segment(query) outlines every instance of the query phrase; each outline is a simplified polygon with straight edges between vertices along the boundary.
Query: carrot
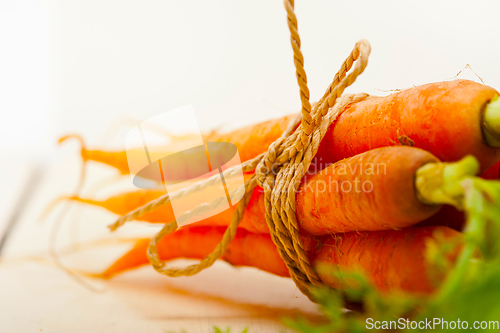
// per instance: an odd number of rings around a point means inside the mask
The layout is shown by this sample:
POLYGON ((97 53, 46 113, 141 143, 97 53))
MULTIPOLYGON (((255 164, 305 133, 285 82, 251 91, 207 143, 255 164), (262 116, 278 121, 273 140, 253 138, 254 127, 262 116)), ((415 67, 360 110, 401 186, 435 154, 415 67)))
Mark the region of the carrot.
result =
MULTIPOLYGON (((117 215, 124 215, 167 193, 166 191, 160 190, 139 190, 135 191, 127 192, 112 196, 104 200, 97 200, 73 196, 62 198, 90 205, 101 207, 117 215)), ((166 204, 158 207, 153 211, 145 214, 136 218, 139 221, 144 221, 152 223, 165 223, 175 219, 174 213, 171 204, 166 204)), ((227 210, 204 220, 204 223, 220 223, 217 225, 227 225, 236 207, 234 206, 227 210)), ((252 225, 246 221, 243 225, 248 229, 257 233, 258 230, 252 229, 252 225)), ((262 192, 262 189, 258 188, 255 193, 262 192)))
MULTIPOLYGON (((426 219, 438 211, 441 206, 423 204, 416 198, 415 171, 425 164, 438 161, 433 155, 420 149, 408 147, 386 147, 369 151, 333 164, 322 171, 310 177, 306 176, 296 198, 296 217, 302 232, 317 235, 358 230, 381 230, 407 227, 426 219)), ((80 201, 98 205, 119 214, 125 213, 133 207, 139 207, 146 201, 160 194, 159 192, 138 191, 134 193, 129 193, 100 202, 85 201, 84 199, 72 198, 80 201), (151 196, 146 198, 145 193, 151 196)), ((240 226, 254 232, 269 232, 264 219, 265 204, 262 189, 258 188, 251 197, 240 226)), ((197 225, 229 225, 235 206, 228 210, 199 222, 197 225)), ((169 205, 166 205, 156 214, 140 218, 151 222, 168 222, 175 219, 169 205)))
MULTIPOLYGON (((75 196, 64 197, 60 198, 55 201, 57 203, 64 199, 78 202, 103 208, 108 211, 118 215, 125 215, 131 211, 132 211, 159 197, 168 193, 166 190, 152 190, 140 189, 138 190, 126 192, 115 195, 103 200, 92 199, 75 196)), ((174 213, 171 204, 158 206, 155 210, 145 214, 136 218, 139 221, 144 221, 152 223, 165 223, 174 219, 175 219, 174 213)), ((215 221, 217 220, 230 221, 232 215, 236 207, 234 206, 227 211, 225 211, 209 219, 215 221)), ((252 176, 248 174, 244 174, 245 182, 252 176)), ((262 188, 257 188, 254 192, 262 192, 262 188)), ((189 200, 189 196, 188 198, 179 200, 189 200)))
MULTIPOLYGON (((397 231, 356 232, 318 237, 304 236, 303 242, 312 264, 321 280, 329 286, 336 288, 356 287, 353 281, 341 276, 357 270, 363 271, 371 282, 381 290, 393 293, 402 291, 428 295, 435 290, 438 282, 442 280, 443 274, 430 274, 435 272, 433 266, 425 260, 426 244, 430 238, 439 241, 450 239, 461 242, 463 237, 460 233, 445 227, 435 226, 424 228, 409 228, 397 231)), ((284 277, 288 277, 288 271, 269 235, 251 233, 243 229, 238 229, 236 236, 221 258, 235 266, 251 266, 284 277)), ((166 236, 158 245, 159 257, 165 261, 179 258, 202 259, 221 241, 225 227, 184 227, 172 234, 166 236)), ((135 246, 100 275, 103 278, 109 278, 120 273, 149 263, 146 253, 149 242, 148 238, 137 242, 135 246)), ((456 258, 458 247, 448 257, 451 263, 456 258)))
POLYGON ((229 133, 225 134, 214 132, 204 137, 204 142, 228 142, 234 144, 238 149, 241 161, 246 161, 251 159, 266 151, 270 144, 280 137, 287 127, 290 121, 294 119, 297 115, 289 115, 284 117, 267 121, 254 125, 247 126, 229 133))
POLYGON ((81 156, 84 161, 93 161, 102 163, 108 165, 112 166, 118 170, 122 175, 126 175, 130 174, 126 152, 127 151, 121 151, 109 152, 97 150, 88 150, 82 147, 81 152, 81 156))
POLYGON ((130 173, 129 171, 126 151, 108 152, 97 150, 88 150, 85 145, 82 137, 78 135, 74 134, 70 134, 62 137, 59 140, 59 145, 69 139, 75 139, 79 141, 81 146, 81 150, 80 153, 83 161, 94 161, 102 163, 108 165, 112 166, 120 172, 120 174, 125 175, 130 173))
POLYGON ((481 174, 500 160, 500 150, 486 145, 482 133, 482 115, 486 105, 499 93, 493 88, 467 80, 455 80, 455 81, 432 83, 405 90, 382 98, 366 100, 352 105, 345 110, 324 138, 317 156, 322 156, 324 161, 331 162, 361 153, 374 148, 392 145, 407 144, 429 151, 442 161, 456 161, 471 153, 480 161, 481 174))
MULTIPOLYGON (((216 132, 211 132, 204 136, 204 142, 229 142, 234 144, 238 149, 241 161, 245 161, 253 158, 260 154, 274 141, 279 137, 286 128, 288 124, 296 115, 291 115, 282 118, 271 120, 255 125, 247 126, 236 131, 226 134, 220 134, 216 132)), ((121 174, 125 175, 130 173, 126 151, 115 151, 93 150, 86 149, 82 143, 81 156, 84 161, 90 160, 111 166, 118 170, 121 174)), ((79 136, 74 134, 61 137, 60 142, 71 138, 76 138, 83 143, 83 139, 79 136)))
MULTIPOLYGON (((156 199, 167 192, 163 190, 139 190, 137 191, 128 192, 113 196, 103 201, 84 198, 76 196, 67 197, 66 199, 92 205, 101 207, 113 213, 120 215, 124 215, 133 210, 144 205, 150 201, 156 199)), ((165 223, 165 218, 172 217, 174 214, 171 205, 164 205, 159 207, 155 210, 137 218, 140 221, 145 221, 153 223, 165 223)))
POLYGON ((297 220, 301 222, 301 227, 311 234, 337 233, 358 230, 380 230, 401 228, 413 225, 429 217, 437 212, 441 206, 433 206, 422 204, 415 195, 415 174, 418 169, 425 164, 438 161, 434 156, 422 150, 408 147, 387 147, 369 151, 344 160, 328 167, 324 171, 312 176, 303 186, 304 190, 298 193, 296 208, 297 220), (317 193, 323 182, 328 188, 347 184, 351 184, 353 188, 347 192, 342 188, 338 191, 326 191, 322 193, 317 193), (369 175, 368 169, 371 164, 376 168, 386 168, 376 170, 377 175, 369 175), (351 168, 346 175, 342 175, 342 169, 346 166, 351 168), (354 188, 357 181, 359 185, 359 191, 354 188))
MULTIPOLYGON (((101 207, 117 215, 124 215, 135 209, 140 207, 148 202, 157 198, 166 193, 164 190, 139 190, 137 191, 129 192, 114 196, 102 201, 82 198, 76 196, 68 197, 66 199, 101 207)), ((452 206, 444 205, 437 213, 415 225, 416 227, 420 227, 442 225, 462 232, 465 223, 465 214, 452 206)), ((263 223, 257 222, 252 216, 263 215, 261 204, 257 203, 262 195, 262 190, 259 186, 255 191, 254 196, 251 200, 240 227, 252 232, 268 232, 267 226, 263 223)), ((173 219, 174 215, 171 205, 162 205, 155 210, 137 218, 138 221, 143 221, 153 223, 166 223, 168 219, 173 219)), ((219 226, 228 225, 235 208, 233 207, 225 211, 197 223, 198 226, 204 225, 219 226)))
MULTIPOLYGON (((282 276, 287 276, 287 270, 268 234, 258 234, 249 232, 243 229, 239 228, 235 237, 224 254, 222 258, 227 261, 239 266, 252 266, 282 276), (251 253, 247 250, 251 248, 251 253)), ((203 258, 219 243, 226 228, 219 226, 218 227, 206 226, 196 227, 190 226, 179 229, 174 233, 166 236, 158 245, 159 256, 163 260, 169 260, 179 258, 203 258)), ((146 254, 149 243, 149 239, 141 239, 136 244, 129 252, 119 259, 104 272, 100 277, 109 278, 128 269, 136 268, 141 265, 149 264, 146 254)))
MULTIPOLYGON (((327 132, 321 144, 314 163, 320 167, 364 152, 374 148, 398 145, 409 145, 427 150, 444 162, 459 160, 468 154, 472 154, 479 160, 482 173, 497 162, 500 158, 499 141, 488 139, 494 147, 485 144, 482 132, 487 128, 491 139, 499 127, 487 124, 491 117, 495 123, 494 115, 482 121, 485 106, 499 93, 490 87, 466 80, 445 81, 414 87, 385 97, 373 98, 350 105, 327 132)), ((227 134, 212 133, 204 137, 205 142, 230 142, 237 146, 242 161, 246 161, 266 151, 269 145, 280 136, 293 116, 287 116, 237 130, 227 134)), ((82 158, 107 164, 116 168, 123 174, 128 173, 128 166, 125 152, 113 152, 82 150, 82 158)))
POLYGON ((399 230, 354 233, 354 232, 342 235, 335 235, 334 239, 328 239, 314 261, 315 269, 323 282, 328 285, 336 288, 355 287, 355 281, 344 279, 340 281, 334 277, 334 273, 350 272, 360 268, 365 272, 375 286, 384 291, 403 291, 415 293, 432 293, 446 275, 430 265, 426 258, 428 241, 432 240, 436 242, 451 241, 455 246, 445 258, 450 262, 454 262, 463 243, 463 235, 455 230, 441 226, 435 226, 424 228, 407 228, 399 230))

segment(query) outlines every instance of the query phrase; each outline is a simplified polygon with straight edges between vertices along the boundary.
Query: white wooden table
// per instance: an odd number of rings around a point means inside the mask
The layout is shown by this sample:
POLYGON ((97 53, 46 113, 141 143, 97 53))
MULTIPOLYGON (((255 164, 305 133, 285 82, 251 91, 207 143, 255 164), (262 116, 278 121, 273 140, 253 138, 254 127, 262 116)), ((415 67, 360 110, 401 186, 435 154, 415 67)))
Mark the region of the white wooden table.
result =
MULTIPOLYGON (((187 278, 169 278, 159 275, 149 266, 125 273, 109 281, 85 279, 100 292, 88 290, 76 282, 63 271, 55 266, 48 255, 50 233, 60 205, 41 224, 39 216, 48 203, 60 194, 70 194, 76 184, 79 173, 79 162, 75 146, 69 145, 61 150, 61 157, 51 165, 46 167, 35 189, 28 182, 28 188, 32 195, 31 200, 19 210, 15 212, 16 202, 22 195, 22 184, 31 173, 28 167, 11 167, 12 176, 2 180, 0 192, 3 196, 2 217, 0 228, 2 232, 14 212, 19 216, 3 249, 0 264, 0 332, 183 332, 212 332, 215 325, 224 330, 231 326, 231 332, 239 332, 246 328, 251 332, 288 332, 280 320, 286 316, 302 315, 313 320, 320 320, 320 315, 315 305, 298 291, 291 280, 274 276, 252 268, 235 268, 223 262, 219 262, 209 269, 196 276, 187 278)), ((131 244, 112 244, 114 240, 153 234, 159 227, 135 223, 127 225, 115 234, 109 235, 106 225, 113 221, 114 215, 89 207, 73 210, 65 220, 58 237, 57 244, 63 263, 74 270, 99 272, 129 248, 131 244), (107 239, 104 245, 97 243, 70 254, 64 254, 63 250, 71 244, 79 242, 86 244, 99 239, 107 239)), ((113 172, 107 168, 94 165, 89 168, 88 185, 113 176, 113 172)), ((185 265, 187 261, 177 261, 176 265, 185 265)), ((5 167, 0 174, 5 175, 5 167)), ((92 186, 87 186, 87 194, 92 186)))

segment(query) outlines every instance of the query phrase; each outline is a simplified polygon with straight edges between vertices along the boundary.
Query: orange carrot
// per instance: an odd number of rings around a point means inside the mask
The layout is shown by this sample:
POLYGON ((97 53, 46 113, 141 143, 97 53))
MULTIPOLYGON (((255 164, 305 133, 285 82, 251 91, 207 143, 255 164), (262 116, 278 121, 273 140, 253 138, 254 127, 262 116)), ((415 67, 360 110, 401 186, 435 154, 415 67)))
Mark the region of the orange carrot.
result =
POLYGON ((85 145, 82 137, 78 135, 74 134, 70 134, 62 137, 59 139, 59 143, 64 142, 69 139, 75 139, 79 141, 81 146, 81 151, 80 153, 83 161, 94 161, 102 163, 108 165, 112 166, 116 169, 123 175, 130 174, 128 164, 126 151, 108 152, 97 150, 88 150, 85 145))
MULTIPOLYGON (((444 237, 438 239, 462 239, 462 234, 445 227, 436 226, 424 228, 409 228, 397 231, 356 232, 318 237, 303 236, 303 242, 312 264, 321 280, 326 284, 335 288, 356 287, 351 280, 342 278, 342 274, 348 273, 358 270, 365 272, 370 281, 381 290, 389 292, 398 292, 402 291, 423 294, 432 293, 443 276, 439 274, 431 276, 434 268, 425 260, 426 242, 430 239, 436 239, 438 232, 444 237)), ((251 266, 281 276, 288 277, 288 271, 269 235, 251 233, 243 229, 238 229, 237 234, 221 258, 235 266, 251 266)), ((165 261, 180 258, 201 259, 208 255, 220 241, 225 230, 224 227, 206 227, 186 227, 166 236, 158 245, 159 257, 165 261)), ((109 278, 124 271, 149 263, 146 255, 149 239, 144 239, 137 242, 134 248, 120 258, 99 276, 109 278)), ((454 251, 448 260, 453 261, 457 253, 454 251)))
POLYGON ((427 152, 420 149, 407 147, 386 147, 369 151, 344 160, 331 165, 321 172, 306 180, 302 191, 297 194, 296 214, 301 228, 312 234, 319 234, 345 232, 359 230, 381 230, 401 228, 413 225, 433 215, 439 210, 440 206, 433 206, 422 204, 415 195, 416 191, 414 180, 417 169, 430 162, 437 162, 436 158, 427 152), (322 182, 335 188, 335 184, 342 186, 346 184, 352 184, 352 189, 347 192, 342 188, 338 191, 331 191, 319 192, 322 182), (368 168, 371 164, 377 169, 374 175, 369 175, 368 168), (342 175, 342 169, 346 166, 351 168, 346 175, 342 175), (359 191, 354 188, 357 181, 359 185, 359 191))
POLYGON ((457 231, 443 226, 434 226, 423 228, 406 228, 402 230, 350 233, 335 236, 326 241, 314 260, 314 266, 319 276, 324 283, 335 288, 356 287, 356 283, 348 279, 338 280, 333 273, 347 273, 360 269, 365 272, 372 283, 381 290, 389 292, 400 291, 427 294, 433 292, 445 276, 445 272, 436 268, 426 259, 427 245, 430 240, 440 243, 444 240, 449 241, 456 246, 445 256, 450 263, 455 261, 463 242, 463 235, 457 231))
MULTIPOLYGON (((291 115, 282 118, 271 120, 255 125, 248 126, 227 134, 220 134, 216 132, 211 132, 204 136, 204 142, 226 142, 233 143, 238 149, 241 161, 245 161, 255 157, 265 151, 269 145, 279 137, 286 128, 288 124, 296 115, 291 115)), ((128 163, 126 151, 116 151, 88 150, 82 144, 81 155, 83 160, 86 161, 90 160, 108 165, 114 167, 123 175, 130 173, 128 163)), ((77 138, 83 142, 83 140, 77 135, 69 135, 60 139, 61 142, 69 138, 77 138)))
POLYGON ((317 156, 322 156, 324 161, 332 162, 347 157, 355 155, 374 148, 391 145, 407 144, 427 150, 444 162, 459 160, 468 154, 474 155, 480 162, 482 173, 500 160, 500 150, 485 144, 482 133, 482 113, 487 103, 499 93, 493 88, 467 80, 455 80, 455 81, 432 83, 408 89, 382 98, 366 100, 352 105, 345 110, 324 138, 317 156))
MULTIPOLYGON (((375 98, 352 104, 345 110, 325 135, 317 154, 315 163, 321 166, 379 147, 399 145, 409 145, 428 150, 443 162, 456 161, 471 153, 480 161, 481 173, 500 160, 500 150, 484 143, 481 118, 485 106, 498 92, 490 87, 467 80, 457 80, 429 84, 411 88, 385 97, 375 98)), ((266 151, 270 143, 279 137, 293 116, 289 116, 242 128, 227 134, 212 133, 203 138, 207 142, 211 141, 230 142, 237 146, 242 161, 248 160, 266 151)), ((125 152, 111 152, 82 150, 82 158, 111 165, 124 174, 129 172, 125 152)))
POLYGON ((228 142, 234 144, 238 149, 241 161, 246 161, 251 159, 266 151, 270 144, 280 137, 287 127, 290 121, 294 119, 297 115, 289 115, 284 117, 267 121, 254 125, 247 126, 229 133, 225 134, 214 132, 204 137, 204 142, 228 142))
MULTIPOLYGON (((416 170, 426 163, 439 161, 432 155, 420 149, 408 147, 387 147, 369 151, 333 164, 315 175, 305 177, 296 198, 296 217, 302 232, 319 235, 357 230, 382 230, 407 227, 426 219, 438 211, 440 206, 432 206, 421 203, 415 196, 416 191, 414 179, 416 170)), ((99 202, 86 201, 82 199, 74 199, 101 206, 118 214, 123 214, 160 194, 159 192, 138 191, 99 202), (143 197, 148 192, 149 197, 143 197)), ((264 219, 264 195, 259 187, 253 194, 240 226, 254 232, 269 232, 264 219)), ((228 225, 235 208, 235 206, 217 215, 198 222, 197 225, 228 225)), ((169 222, 175 219, 171 208, 167 204, 156 214, 140 218, 152 222, 169 222)))
POLYGON ((115 168, 123 175, 130 174, 126 152, 127 151, 122 151, 108 152, 97 150, 88 150, 82 147, 81 152, 82 159, 85 161, 94 161, 113 166, 115 168))
MULTIPOLYGON (((67 199, 83 203, 102 207, 111 212, 120 215, 124 215, 133 210, 144 205, 150 201, 155 199, 167 193, 165 190, 136 190, 138 191, 127 192, 101 201, 97 200, 83 198, 75 196, 68 197, 67 199)), ((174 214, 171 205, 164 205, 159 207, 155 210, 136 219, 140 221, 145 221, 153 223, 164 223, 166 218, 172 217, 174 214)))
MULTIPOLYGON (((287 276, 287 268, 281 260, 275 246, 272 242, 269 234, 258 234, 249 232, 243 229, 239 228, 235 237, 224 254, 223 259, 238 266, 252 266, 282 276, 287 276)), ((163 260, 169 260, 179 258, 202 258, 208 254, 219 243, 226 228, 221 226, 217 227, 208 226, 194 227, 191 226, 182 228, 171 234, 166 236, 158 245, 159 256, 163 260)), ((104 278, 109 278, 128 269, 132 269, 145 264, 150 264, 145 254, 149 244, 149 239, 141 239, 136 244, 133 249, 119 259, 101 275, 104 278)))

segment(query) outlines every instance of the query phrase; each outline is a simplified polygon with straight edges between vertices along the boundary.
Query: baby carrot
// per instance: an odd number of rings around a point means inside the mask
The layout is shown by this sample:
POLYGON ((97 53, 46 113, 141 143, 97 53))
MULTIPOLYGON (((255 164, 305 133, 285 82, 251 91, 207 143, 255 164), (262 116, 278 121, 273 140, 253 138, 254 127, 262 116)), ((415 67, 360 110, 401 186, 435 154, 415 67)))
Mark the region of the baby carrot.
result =
MULTIPOLYGON (((120 195, 114 196, 102 201, 84 198, 76 196, 67 197, 66 199, 92 205, 102 207, 111 212, 120 215, 124 215, 133 210, 144 205, 150 201, 156 199, 167 192, 163 190, 142 190, 144 189, 130 192, 122 193, 120 195)), ((164 205, 159 207, 155 210, 137 218, 140 221, 145 221, 153 223, 161 223, 165 221, 165 218, 172 217, 174 213, 171 205, 164 205)))
MULTIPOLYGON (((288 124, 296 115, 292 115, 277 119, 271 120, 255 125, 251 125, 226 134, 222 134, 215 132, 208 133, 203 138, 205 142, 226 142, 233 143, 238 149, 241 161, 245 161, 255 157, 265 151, 268 146, 279 137, 286 128, 288 124)), ((119 171, 123 175, 130 173, 126 151, 88 150, 82 143, 81 155, 83 160, 89 160, 105 164, 113 167, 119 171)), ((83 143, 83 139, 77 135, 74 134, 61 137, 60 142, 64 141, 70 138, 75 138, 83 143)))
POLYGON ((469 154, 475 155, 481 166, 481 174, 500 160, 500 150, 484 143, 482 115, 487 105, 499 93, 493 88, 467 80, 456 80, 453 81, 433 83, 415 87, 381 98, 366 100, 352 105, 345 110, 324 138, 317 156, 322 158, 324 162, 331 162, 361 153, 374 148, 392 145, 407 144, 429 151, 442 161, 456 161, 469 154))
POLYGON ((116 169, 122 174, 125 175, 130 173, 128 166, 126 151, 120 151, 112 152, 108 151, 92 150, 88 150, 84 144, 84 139, 80 136, 75 134, 72 134, 61 137, 59 140, 59 144, 69 139, 74 139, 78 140, 81 144, 81 151, 80 153, 83 161, 90 161, 88 160, 99 162, 108 165, 112 166, 116 169))
MULTIPOLYGON (((460 233, 442 226, 423 228, 408 228, 398 231, 356 232, 318 237, 304 236, 303 243, 310 260, 318 275, 325 284, 335 288, 356 287, 352 280, 342 277, 351 272, 361 270, 373 284, 381 290, 393 293, 400 292, 408 292, 420 294, 428 294, 434 291, 443 277, 443 274, 435 274, 434 266, 425 259, 427 242, 431 239, 442 241, 444 239, 456 240, 457 248, 463 237, 460 233)), ((251 266, 281 276, 288 277, 288 271, 269 235, 251 233, 243 229, 238 229, 237 234, 221 258, 235 266, 251 266)), ((159 257, 165 261, 179 258, 202 259, 219 243, 225 230, 224 227, 190 227, 178 229, 175 233, 166 236, 158 245, 159 257)), ((134 248, 121 257, 104 272, 100 276, 105 279, 120 273, 149 263, 146 254, 150 239, 144 239, 137 242, 134 248)), ((448 259, 452 262, 458 252, 453 250, 448 259)))
POLYGON ((450 241, 454 246, 445 257, 450 263, 455 261, 463 242, 463 235, 457 231, 443 226, 433 226, 422 228, 407 228, 400 230, 381 231, 340 234, 327 239, 318 253, 314 261, 315 270, 322 281, 329 286, 336 288, 356 288, 356 282, 350 279, 339 279, 338 276, 360 269, 364 272, 372 283, 382 291, 391 292, 403 291, 418 294, 428 294, 433 292, 444 278, 446 274, 432 265, 426 257, 428 242, 432 240, 437 244, 450 241))
POLYGON ((222 133, 213 132, 203 138, 205 142, 228 142, 234 144, 238 149, 241 161, 246 161, 251 159, 266 151, 270 144, 280 137, 287 127, 290 121, 294 119, 297 115, 289 115, 284 117, 267 121, 254 125, 244 127, 226 134, 222 133))
MULTIPOLYGON (((222 259, 239 266, 252 266, 282 276, 287 276, 287 268, 279 256, 275 246, 272 242, 269 234, 265 234, 251 233, 246 230, 239 228, 235 237, 224 254, 222 259)), ((172 234, 166 236, 158 245, 159 256, 163 260, 169 260, 179 258, 202 258, 208 254, 219 243, 226 228, 221 226, 216 227, 208 226, 203 226, 197 227, 189 226, 180 229, 172 234)), ((149 264, 146 254, 149 243, 149 239, 140 239, 132 249, 108 268, 105 272, 100 275, 104 278, 109 278, 128 269, 132 269, 145 264, 149 264)))
MULTIPOLYGON (((350 157, 374 148, 398 145, 409 145, 427 150, 444 162, 458 160, 471 153, 479 160, 482 173, 500 160, 500 150, 494 147, 500 146, 499 121, 497 114, 500 107, 489 107, 500 103, 496 101, 488 104, 498 93, 494 88, 466 80, 440 82, 414 87, 385 97, 373 98, 360 102, 351 104, 327 132, 316 156, 315 163, 321 167, 345 158, 350 157)), ((242 128, 227 134, 212 133, 204 137, 205 142, 213 141, 230 142, 237 146, 242 161, 246 161, 266 151, 270 143, 280 136, 293 116, 289 116, 242 128)), ((110 152, 82 149, 82 157, 87 160, 92 160, 107 164, 116 168, 123 174, 129 173, 126 152, 110 152)))
POLYGON ((407 147, 386 147, 368 151, 333 164, 305 181, 302 191, 297 194, 296 215, 302 229, 311 234, 319 234, 345 232, 360 230, 381 230, 401 228, 413 225, 433 215, 439 210, 440 206, 436 205, 427 205, 420 202, 416 196, 415 173, 423 165, 438 161, 433 155, 420 149, 407 147), (350 187, 346 183, 352 185, 351 189, 341 188, 335 191, 335 186, 341 186, 350 187), (345 167, 353 168, 344 175, 342 174, 345 167), (326 190, 321 189, 321 184, 328 186, 326 190), (372 165, 375 169, 370 171, 372 165))
MULTIPOLYGON (((407 227, 428 218, 439 210, 440 205, 428 205, 420 202, 416 195, 415 175, 417 170, 425 164, 439 162, 433 155, 421 149, 409 147, 383 147, 338 162, 329 166, 321 172, 305 178, 296 197, 296 217, 302 231, 309 234, 320 235, 358 230, 381 230, 407 227)), ((269 232, 264 219, 264 195, 259 187, 253 194, 240 224, 244 228, 256 232, 269 232)), ((133 198, 148 193, 154 197, 160 193, 139 191, 100 202, 85 201, 77 198, 73 199, 101 206, 119 214, 143 203, 151 198, 133 198)), ((235 207, 217 215, 198 222, 197 225, 228 225, 235 207)), ((150 222, 156 222, 160 219, 164 223, 175 220, 171 208, 163 208, 161 213, 150 218, 150 222)))

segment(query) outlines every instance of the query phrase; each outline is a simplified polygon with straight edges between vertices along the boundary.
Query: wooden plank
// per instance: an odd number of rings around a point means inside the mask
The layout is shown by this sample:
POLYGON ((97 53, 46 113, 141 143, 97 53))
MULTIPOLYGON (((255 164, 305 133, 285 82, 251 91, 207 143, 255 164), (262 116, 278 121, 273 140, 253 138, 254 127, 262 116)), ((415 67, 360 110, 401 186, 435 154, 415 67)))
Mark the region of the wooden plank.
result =
POLYGON ((20 216, 24 207, 28 204, 31 194, 30 188, 36 187, 37 181, 37 176, 42 171, 33 164, 27 161, 17 160, 16 156, 8 156, 3 156, 3 164, 0 165, 0 212, 3 212, 0 216, 0 253, 7 242, 9 236, 20 216))

